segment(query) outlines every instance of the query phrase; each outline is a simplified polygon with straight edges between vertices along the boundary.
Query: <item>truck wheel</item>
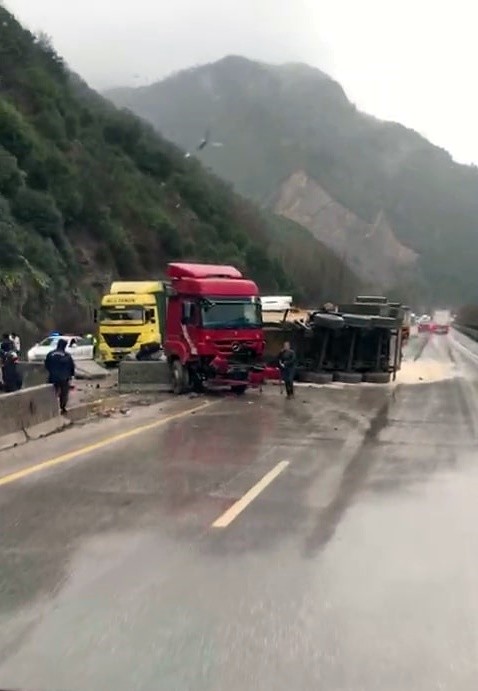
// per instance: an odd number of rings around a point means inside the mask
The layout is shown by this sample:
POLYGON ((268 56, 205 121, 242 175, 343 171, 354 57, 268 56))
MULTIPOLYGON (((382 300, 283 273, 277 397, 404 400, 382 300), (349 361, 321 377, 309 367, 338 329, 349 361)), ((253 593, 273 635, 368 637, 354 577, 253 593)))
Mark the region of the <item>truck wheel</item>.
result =
POLYGON ((302 371, 299 381, 304 383, 325 384, 329 384, 333 381, 333 377, 332 373, 324 372, 302 371))
POLYGON ((238 385, 236 386, 232 386, 231 389, 232 392, 237 395, 242 395, 246 392, 247 388, 247 385, 238 385))
POLYGON ((387 372, 368 372, 363 375, 363 382, 368 383, 374 383, 378 384, 385 383, 389 383, 391 378, 391 373, 387 372))
POLYGON ((338 372, 334 372, 333 379, 334 381, 342 383, 354 384, 362 382, 362 374, 355 372, 346 372, 340 371, 338 372))
POLYGON ((179 360, 174 360, 171 366, 171 384, 174 395, 179 395, 183 394, 187 390, 189 377, 187 371, 183 366, 179 360))

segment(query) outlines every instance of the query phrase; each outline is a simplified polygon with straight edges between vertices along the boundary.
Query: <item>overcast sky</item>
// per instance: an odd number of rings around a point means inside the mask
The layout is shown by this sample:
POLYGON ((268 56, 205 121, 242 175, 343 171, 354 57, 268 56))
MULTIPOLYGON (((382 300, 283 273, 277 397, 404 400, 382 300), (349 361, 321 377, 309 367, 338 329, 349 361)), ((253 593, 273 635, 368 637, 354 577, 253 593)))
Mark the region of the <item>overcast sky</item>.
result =
POLYGON ((476 93, 478 54, 477 28, 478 12, 472 0, 343 0, 5 0, 6 6, 33 31, 42 30, 51 36, 58 52, 94 87, 100 89, 115 85, 149 83, 179 69, 214 60, 232 53, 272 62, 303 61, 320 68, 336 78, 359 108, 379 117, 398 121, 415 129, 451 152, 457 160, 478 163, 478 100, 476 93))

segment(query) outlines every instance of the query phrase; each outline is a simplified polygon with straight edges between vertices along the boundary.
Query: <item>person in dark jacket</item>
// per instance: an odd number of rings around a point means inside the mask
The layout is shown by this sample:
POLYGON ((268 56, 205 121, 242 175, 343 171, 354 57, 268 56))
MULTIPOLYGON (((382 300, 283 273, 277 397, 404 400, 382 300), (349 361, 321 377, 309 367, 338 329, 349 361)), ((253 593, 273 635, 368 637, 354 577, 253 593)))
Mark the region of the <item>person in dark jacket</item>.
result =
POLYGON ((3 360, 2 369, 3 387, 5 392, 8 393, 17 391, 21 389, 23 384, 23 378, 18 365, 18 355, 13 351, 9 351, 5 356, 3 360))
POLYGON ((279 355, 279 366, 281 371, 281 375, 285 385, 286 393, 288 398, 292 398, 294 395, 294 380, 296 368, 296 356, 295 351, 291 348, 290 343, 286 341, 282 350, 279 355))
POLYGON ((14 344, 8 333, 6 333, 2 335, 2 339, 0 343, 0 356, 4 358, 5 354, 14 350, 14 344))
POLYGON ((75 375, 75 367, 73 359, 70 354, 66 352, 67 342, 60 338, 57 345, 56 349, 48 353, 45 362, 45 367, 48 372, 48 382, 54 385, 59 399, 62 414, 66 413, 70 387, 70 381, 75 375))

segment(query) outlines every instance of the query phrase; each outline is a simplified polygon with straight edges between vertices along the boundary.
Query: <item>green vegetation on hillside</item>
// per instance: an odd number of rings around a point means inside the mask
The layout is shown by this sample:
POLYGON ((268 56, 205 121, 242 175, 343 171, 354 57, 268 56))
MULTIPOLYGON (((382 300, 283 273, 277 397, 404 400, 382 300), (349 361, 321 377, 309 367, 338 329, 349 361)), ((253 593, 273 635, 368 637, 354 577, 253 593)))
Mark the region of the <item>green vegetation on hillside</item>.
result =
POLYGON ((382 122, 357 111, 338 84, 318 70, 302 65, 269 66, 230 56, 216 63, 182 72, 149 87, 115 90, 108 94, 115 103, 130 108, 148 120, 172 140, 182 146, 191 146, 199 138, 206 123, 210 126, 213 138, 222 142, 224 147, 204 149, 203 160, 220 175, 234 183, 240 192, 263 204, 272 206, 281 183, 297 170, 303 170, 321 185, 331 197, 368 223, 373 223, 379 212, 383 211, 399 241, 419 254, 416 284, 425 288, 425 300, 458 304, 476 296, 476 258, 478 254, 478 172, 476 168, 456 164, 446 152, 430 143, 415 132, 394 123, 382 122))
MULTIPOLYGON (((233 194, 229 186, 205 171, 195 159, 189 159, 132 114, 116 110, 67 70, 62 60, 44 38, 38 39, 20 26, 6 9, 0 7, 0 322, 6 327, 21 314, 25 328, 35 325, 79 328, 87 324, 98 294, 114 275, 132 279, 159 276, 169 259, 187 259, 231 263, 245 270, 265 291, 295 291, 296 284, 287 264, 273 250, 272 225, 248 202, 233 194)), ((319 299, 320 295, 313 281, 299 281, 303 296, 319 299)))

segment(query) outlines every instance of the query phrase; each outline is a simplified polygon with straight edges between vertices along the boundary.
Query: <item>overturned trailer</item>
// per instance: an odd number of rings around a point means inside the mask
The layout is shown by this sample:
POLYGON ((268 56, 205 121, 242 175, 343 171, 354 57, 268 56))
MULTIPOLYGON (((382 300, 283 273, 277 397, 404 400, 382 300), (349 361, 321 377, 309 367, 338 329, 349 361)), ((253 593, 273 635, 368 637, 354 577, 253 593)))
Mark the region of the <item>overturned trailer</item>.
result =
POLYGON ((277 356, 284 340, 289 340, 297 355, 299 380, 318 383, 327 383, 334 381, 349 383, 367 382, 372 383, 385 383, 394 378, 401 365, 404 318, 405 311, 402 306, 390 302, 385 298, 373 296, 359 296, 353 303, 339 305, 332 310, 323 309, 309 312, 305 319, 291 320, 286 317, 280 322, 265 322, 266 344, 266 354, 271 364, 277 356))

